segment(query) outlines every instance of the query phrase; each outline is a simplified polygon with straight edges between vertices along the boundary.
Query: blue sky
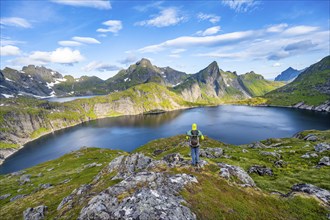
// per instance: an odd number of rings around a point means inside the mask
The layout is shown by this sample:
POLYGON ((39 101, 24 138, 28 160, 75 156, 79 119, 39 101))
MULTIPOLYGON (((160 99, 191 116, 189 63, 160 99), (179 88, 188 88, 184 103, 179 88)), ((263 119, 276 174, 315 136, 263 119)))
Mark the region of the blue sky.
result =
POLYGON ((117 73, 121 68, 125 68, 144 57, 150 59, 155 66, 170 66, 175 69, 189 73, 196 73, 213 61, 217 61, 221 69, 235 71, 242 74, 253 70, 268 79, 272 78, 290 66, 299 70, 316 62, 330 53, 330 30, 329 0, 293 1, 270 1, 238 0, 224 1, 217 0, 201 1, 141 1, 59 0, 29 1, 1 0, 1 18, 0 22, 1 38, 1 69, 7 66, 18 69, 27 64, 43 65, 58 71, 64 75, 68 74, 78 77, 84 75, 95 75, 105 80, 117 73))

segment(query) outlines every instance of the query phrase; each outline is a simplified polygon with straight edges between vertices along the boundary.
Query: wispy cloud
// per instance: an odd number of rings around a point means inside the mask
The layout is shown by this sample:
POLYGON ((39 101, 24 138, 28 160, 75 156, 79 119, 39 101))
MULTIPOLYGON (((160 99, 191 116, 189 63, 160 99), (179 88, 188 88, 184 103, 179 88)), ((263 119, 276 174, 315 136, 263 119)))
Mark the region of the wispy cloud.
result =
POLYGON ((259 3, 258 1, 252 0, 222 0, 222 4, 229 7, 237 12, 246 12, 250 10, 253 10, 259 3))
POLYGON ((154 45, 152 45, 139 49, 138 52, 144 53, 153 52, 153 53, 161 51, 170 48, 183 48, 196 46, 199 47, 210 47, 222 44, 239 41, 245 40, 245 39, 257 37, 259 35, 259 31, 254 31, 250 31, 234 32, 213 36, 197 37, 185 36, 166 41, 162 43, 154 45))
POLYGON ((207 30, 202 31, 198 31, 196 34, 200 36, 207 36, 216 34, 220 31, 221 27, 219 26, 215 26, 213 27, 205 29, 207 30))
POLYGON ((159 14, 152 17, 151 19, 142 21, 135 23, 135 25, 142 26, 146 26, 163 27, 172 26, 184 21, 185 18, 179 14, 179 11, 175 8, 167 8, 162 10, 161 10, 159 14))
POLYGON ((157 2, 152 2, 148 4, 139 5, 134 7, 134 9, 140 12, 145 12, 149 10, 150 9, 154 8, 158 8, 158 9, 162 8, 161 6, 163 3, 163 1, 155 1, 157 2))
POLYGON ((1 18, 0 20, 0 24, 6 26, 12 26, 24 28, 32 28, 32 27, 31 23, 26 20, 26 19, 18 17, 4 17, 6 18, 1 18))
POLYGON ((272 67, 281 67, 283 65, 281 63, 277 62, 273 64, 272 67))
POLYGON ((135 55, 131 54, 129 55, 123 59, 119 60, 118 62, 122 64, 128 65, 132 63, 137 61, 138 59, 135 55))
POLYGON ((213 14, 209 14, 199 13, 197 16, 198 19, 202 21, 204 20, 208 20, 210 22, 214 24, 220 21, 221 17, 213 14))
MULTIPOLYGON (((157 44, 151 45, 138 49, 137 52, 142 53, 157 53, 166 50, 170 50, 170 57, 178 57, 178 54, 173 53, 174 50, 188 49, 198 51, 191 53, 195 56, 236 60, 273 60, 277 61, 286 58, 309 52, 318 51, 322 51, 328 53, 329 46, 329 40, 330 30, 322 31, 320 27, 312 26, 289 26, 286 24, 275 24, 262 29, 250 30, 220 34, 212 36, 184 36, 168 40, 157 44), (203 47, 205 48, 202 50, 197 48, 203 47)), ((216 30, 208 32, 211 34, 216 32, 216 30)), ((202 34, 207 35, 207 33, 201 32, 199 33, 202 34)))
POLYGON ((63 47, 65 48, 60 47, 53 51, 35 51, 26 56, 20 57, 15 59, 11 61, 12 64, 17 65, 27 65, 32 63, 37 65, 51 63, 56 63, 61 64, 72 65, 81 61, 85 59, 84 58, 81 54, 79 50, 72 50, 71 48, 63 47))
POLYGON ((71 47, 77 46, 81 46, 82 44, 82 43, 75 41, 59 41, 58 44, 62 46, 68 47, 73 46, 71 47))
POLYGON ((11 39, 10 37, 1 36, 0 41, 0 46, 13 45, 21 44, 25 43, 24 41, 20 41, 11 39))
POLYGON ((102 23, 102 24, 108 27, 106 28, 101 28, 97 29, 97 32, 105 33, 107 32, 111 32, 116 34, 117 33, 122 29, 122 22, 119 20, 109 20, 102 23))
POLYGON ((302 26, 297 26, 290 28, 286 29, 283 33, 285 35, 300 35, 307 34, 311 32, 313 32, 319 29, 319 27, 313 26, 308 26, 300 25, 302 26))
POLYGON ((21 52, 19 48, 15 46, 9 45, 5 45, 7 46, 1 46, 0 49, 0 55, 3 56, 16 56, 21 54, 21 52))
POLYGON ((99 9, 111 9, 111 6, 110 1, 106 0, 50 0, 53 2, 59 4, 68 5, 78 7, 89 7, 99 9))
POLYGON ((115 65, 112 65, 108 64, 98 61, 92 61, 82 68, 82 70, 86 72, 95 71, 103 72, 110 71, 115 71, 121 69, 121 68, 115 65))
POLYGON ((90 44, 100 44, 101 42, 95 39, 96 38, 86 37, 82 37, 74 36, 76 37, 72 37, 72 40, 83 43, 90 44))
POLYGON ((268 27, 266 31, 270 33, 277 33, 281 32, 286 28, 288 27, 288 24, 284 23, 275 25, 268 26, 268 27))

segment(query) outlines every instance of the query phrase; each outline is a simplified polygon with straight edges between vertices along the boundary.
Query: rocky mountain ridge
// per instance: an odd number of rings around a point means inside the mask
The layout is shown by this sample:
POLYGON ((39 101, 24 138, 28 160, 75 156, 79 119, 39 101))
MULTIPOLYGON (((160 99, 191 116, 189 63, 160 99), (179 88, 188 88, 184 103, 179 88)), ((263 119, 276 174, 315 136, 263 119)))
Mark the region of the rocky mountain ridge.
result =
MULTIPOLYGON (((4 75, 0 81, 0 97, 16 97, 17 95, 24 96, 44 97, 53 96, 73 96, 101 94, 108 94, 112 92, 124 90, 140 84, 152 82, 172 88, 173 86, 173 91, 177 91, 186 101, 197 101, 210 102, 210 99, 219 103, 219 99, 242 99, 254 96, 244 84, 244 77, 239 78, 235 72, 226 72, 219 69, 218 64, 214 61, 206 68, 195 74, 188 74, 173 69, 169 67, 159 67, 152 65, 149 60, 144 58, 132 65, 127 69, 120 70, 114 77, 104 80, 94 76, 91 77, 85 76, 76 79, 68 75, 63 77, 60 73, 44 67, 37 67, 33 65, 28 66, 19 71, 7 68, 1 71, 0 75, 4 75)), ((283 85, 281 84, 274 84, 265 80, 262 76, 254 78, 258 84, 259 80, 265 87, 259 95, 264 95, 262 94, 283 85)))
POLYGON ((295 78, 299 76, 299 74, 303 72, 304 70, 305 69, 301 70, 297 70, 291 67, 289 67, 289 68, 280 73, 277 77, 276 75, 275 81, 283 81, 290 82, 294 80, 295 78))

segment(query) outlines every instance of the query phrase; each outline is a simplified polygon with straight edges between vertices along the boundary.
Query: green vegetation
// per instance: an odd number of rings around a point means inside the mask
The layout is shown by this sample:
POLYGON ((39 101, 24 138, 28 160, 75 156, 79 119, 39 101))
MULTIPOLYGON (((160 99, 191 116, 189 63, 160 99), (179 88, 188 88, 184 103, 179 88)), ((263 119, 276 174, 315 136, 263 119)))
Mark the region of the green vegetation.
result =
POLYGON ((278 82, 265 80, 262 76, 253 72, 250 72, 239 76, 240 81, 244 86, 246 89, 253 97, 257 96, 261 96, 269 92, 285 85, 283 82, 278 82))
MULTIPOLYGON (((0 175, 0 181, 1 195, 4 194, 9 193, 13 196, 20 194, 26 194, 28 196, 13 202, 9 202, 9 198, 0 201, 0 211, 1 219, 21 219, 23 211, 29 207, 34 207, 39 205, 42 203, 48 206, 47 215, 48 219, 54 219, 59 214, 56 210, 62 199, 67 196, 76 188, 78 188, 83 184, 91 183, 95 175, 114 158, 124 153, 122 152, 105 149, 91 148, 86 148, 63 156, 55 160, 40 164, 34 167, 27 169, 26 173, 31 175, 31 183, 20 185, 19 180, 19 176, 4 175, 0 175), (42 189, 39 185, 49 183, 53 185, 53 187, 46 189, 42 189), (83 166, 94 162, 102 165, 88 168, 83 166)), ((100 181, 98 183, 97 187, 93 188, 93 193, 98 193, 107 187, 116 183, 116 181, 108 181, 109 176, 102 176, 100 181)), ((80 210, 89 201, 84 201, 79 205, 65 213, 61 218, 70 219, 76 219, 80 210)))
MULTIPOLYGON (((180 193, 186 201, 185 205, 189 207, 197 215, 198 219, 325 219, 329 210, 314 198, 306 196, 296 195, 286 198, 270 192, 288 193, 292 185, 298 183, 310 183, 330 191, 330 167, 314 168, 321 157, 329 154, 328 152, 318 153, 319 157, 307 159, 300 156, 308 152, 313 152, 313 148, 317 143, 330 141, 330 130, 324 131, 309 130, 300 133, 302 137, 311 134, 317 135, 318 141, 312 142, 294 138, 268 139, 260 142, 271 147, 263 149, 257 149, 251 148, 246 145, 236 146, 223 143, 206 137, 202 144, 202 148, 209 148, 220 147, 228 157, 223 157, 212 159, 204 159, 209 163, 204 168, 196 169, 188 166, 168 168, 164 166, 159 172, 191 174, 197 178, 198 183, 189 185, 180 193), (256 174, 250 174, 259 188, 245 188, 224 179, 219 176, 218 162, 239 166, 246 170, 253 165, 265 165, 273 170, 275 176, 260 176, 256 174), (259 151, 277 152, 281 154, 281 160, 286 161, 282 167, 276 167, 274 163, 276 159, 271 156, 262 156, 259 151)), ((73 208, 57 211, 58 206, 64 197, 68 196, 73 190, 78 188, 83 184, 93 184, 90 194, 95 195, 121 180, 110 180, 115 173, 101 175, 99 180, 95 182, 95 176, 114 158, 127 153, 113 150, 93 148, 86 148, 67 154, 57 159, 43 163, 25 170, 25 174, 31 175, 31 182, 20 185, 19 180, 20 176, 8 175, 0 175, 0 181, 1 195, 11 193, 10 197, 0 201, 0 207, 1 219, 20 219, 25 208, 34 207, 43 204, 49 207, 46 215, 47 219, 59 218, 64 219, 76 219, 82 207, 86 205, 91 197, 75 201, 73 208), (13 202, 8 201, 18 194, 28 195, 13 202), (43 189, 40 184, 52 183, 52 188, 43 189), (93 163, 102 164, 99 166, 86 166, 93 163)), ((189 160, 189 148, 186 144, 184 134, 152 141, 131 153, 139 152, 156 159, 160 159, 171 153, 180 153, 184 158, 189 160)), ((120 200, 128 196, 130 192, 125 192, 117 197, 120 200)))
POLYGON ((31 138, 34 139, 41 136, 42 135, 50 131, 48 130, 50 129, 45 128, 41 127, 43 128, 40 128, 32 132, 34 133, 31 134, 31 138))
POLYGON ((296 80, 285 86, 269 93, 264 96, 268 100, 267 103, 273 105, 282 105, 289 106, 294 105, 300 102, 303 102, 308 105, 319 105, 330 99, 330 95, 327 91, 329 90, 330 70, 330 56, 324 58, 319 62, 311 66, 298 76, 296 80))

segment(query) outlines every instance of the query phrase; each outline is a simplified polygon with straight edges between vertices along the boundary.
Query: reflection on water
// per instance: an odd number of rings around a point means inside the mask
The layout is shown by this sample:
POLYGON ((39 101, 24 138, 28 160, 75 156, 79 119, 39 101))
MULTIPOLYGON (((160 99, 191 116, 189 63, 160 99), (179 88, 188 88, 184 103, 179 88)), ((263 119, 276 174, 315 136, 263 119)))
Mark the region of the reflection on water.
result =
POLYGON ((93 95, 89 96, 80 96, 64 97, 56 97, 46 98, 43 100, 45 100, 52 102, 59 102, 61 103, 71 101, 78 99, 84 99, 89 98, 96 97, 96 95, 93 95))
POLYGON ((245 144, 272 137, 276 138, 281 137, 289 137, 301 130, 314 129, 319 129, 321 130, 330 129, 330 114, 302 110, 283 108, 255 107, 241 106, 220 106, 214 107, 200 108, 169 112, 163 114, 151 115, 123 116, 123 117, 100 119, 58 131, 40 138, 27 144, 24 148, 7 159, 0 168, 0 173, 8 173, 35 165, 48 160, 54 159, 68 152, 79 149, 83 146, 92 146, 104 148, 119 149, 130 151, 152 140, 185 133, 190 128, 192 123, 197 123, 204 134, 210 137, 226 143, 237 144, 245 144))

